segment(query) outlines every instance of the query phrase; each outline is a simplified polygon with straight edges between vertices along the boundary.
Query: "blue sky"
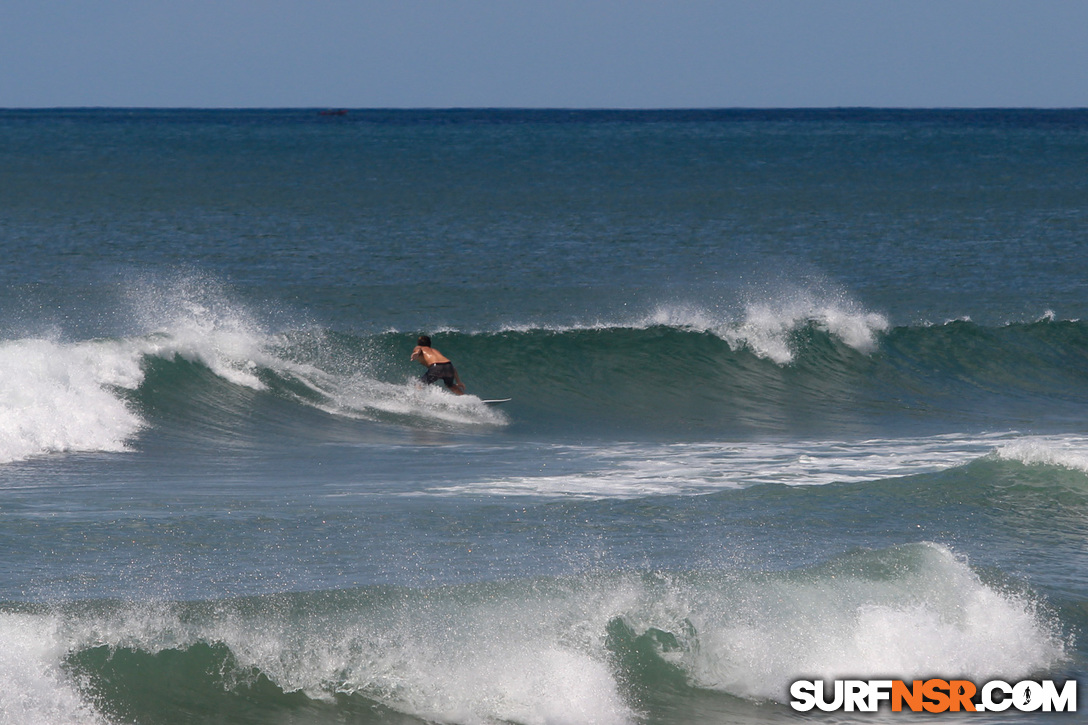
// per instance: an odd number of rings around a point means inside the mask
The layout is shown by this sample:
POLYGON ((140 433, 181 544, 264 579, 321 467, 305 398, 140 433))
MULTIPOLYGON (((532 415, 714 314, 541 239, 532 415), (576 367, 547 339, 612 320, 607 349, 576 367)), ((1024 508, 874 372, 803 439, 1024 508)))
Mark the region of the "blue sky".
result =
POLYGON ((559 0, 43 0, 0 1, 0 107, 115 106, 168 107, 551 107, 584 108, 769 107, 1088 107, 1088 0, 559 0))

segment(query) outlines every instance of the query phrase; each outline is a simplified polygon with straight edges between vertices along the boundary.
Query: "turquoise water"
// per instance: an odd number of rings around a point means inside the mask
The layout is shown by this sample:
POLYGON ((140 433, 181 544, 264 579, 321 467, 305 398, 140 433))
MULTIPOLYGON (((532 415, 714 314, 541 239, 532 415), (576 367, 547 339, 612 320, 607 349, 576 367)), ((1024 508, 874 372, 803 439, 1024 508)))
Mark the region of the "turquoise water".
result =
MULTIPOLYGON (((159 111, 99 110, 0 111, 0 408, 0 674, 0 721, 16 723, 364 722, 669 723, 795 722, 788 686, 799 677, 1081 679, 1086 669, 1088 489, 1088 338, 1086 276, 1088 113, 1080 111, 357 111, 331 118, 314 111, 159 111), (409 353, 423 331, 456 364, 470 395, 419 388, 409 353)), ((1055 715, 1008 712, 972 716, 972 722, 1039 721, 1055 715)), ((873 721, 873 715, 804 715, 826 722, 873 721)))

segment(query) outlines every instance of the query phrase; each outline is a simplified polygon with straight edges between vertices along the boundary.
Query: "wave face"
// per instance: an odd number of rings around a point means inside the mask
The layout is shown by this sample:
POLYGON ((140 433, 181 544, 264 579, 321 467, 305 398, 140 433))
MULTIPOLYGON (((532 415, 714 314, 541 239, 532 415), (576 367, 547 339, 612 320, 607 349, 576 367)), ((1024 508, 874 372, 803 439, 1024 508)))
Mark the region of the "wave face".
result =
POLYGON ((939 325, 892 327, 881 315, 837 306, 803 303, 749 306, 733 317, 684 307, 661 308, 631 321, 547 326, 505 326, 491 331, 439 331, 435 341, 455 362, 473 394, 460 398, 413 383, 420 370, 407 360, 414 336, 393 331, 362 336, 309 326, 277 329, 227 298, 187 293, 143 312, 139 334, 73 341, 52 337, 27 337, 0 342, 0 405, 6 413, 0 431, 0 462, 54 452, 124 452, 147 431, 169 426, 173 435, 230 444, 240 436, 249 444, 287 434, 289 420, 323 421, 327 430, 352 422, 389 430, 424 429, 477 430, 513 427, 514 431, 621 436, 662 435, 737 436, 788 434, 812 437, 938 433, 961 428, 1028 428, 1041 432, 1078 421, 1088 397, 1088 368, 1079 364, 1088 352, 1088 322, 1051 320, 987 327, 963 320, 939 325), (489 407, 479 402, 486 397, 514 397, 507 407, 489 407))
POLYGON ((699 431, 729 434, 880 432, 962 426, 979 427, 1037 425, 1076 420, 1088 392, 1085 369, 1077 364, 1088 342, 1088 326, 1078 322, 1042 322, 987 328, 966 321, 937 326, 887 328, 867 321, 843 330, 830 330, 823 319, 803 317, 754 329, 750 321, 707 328, 685 325, 610 326, 594 329, 512 331, 450 338, 471 369, 484 370, 488 386, 502 386, 496 371, 510 370, 504 391, 547 416, 594 419, 595 424, 610 427, 600 418, 646 421, 654 429, 699 431))
POLYGON ((780 573, 625 573, 487 583, 418 590, 384 587, 186 603, 131 603, 99 601, 0 613, 1 668, 9 686, 0 697, 0 709, 14 722, 185 722, 214 712, 237 721, 274 721, 291 717, 311 722, 336 722, 347 716, 362 722, 569 722, 630 723, 724 695, 752 703, 752 722, 786 717, 789 683, 801 675, 878 677, 892 670, 907 679, 937 671, 957 673, 975 679, 1022 677, 1065 661, 1066 645, 1054 622, 1026 595, 983 580, 943 546, 920 544, 842 555, 812 567, 780 573))
POLYGON ((472 394, 459 398, 413 382, 421 370, 406 360, 414 339, 407 333, 350 334, 312 326, 277 328, 217 293, 182 291, 140 305, 139 334, 67 342, 56 335, 0 341, 0 405, 6 411, 0 433, 0 461, 56 452, 124 452, 147 431, 168 427, 183 438, 217 440, 219 444, 274 442, 277 435, 298 433, 283 421, 306 420, 327 431, 355 422, 373 431, 410 429, 568 431, 583 435, 734 435, 799 434, 814 438, 941 432, 962 428, 1025 428, 1042 431, 1080 420, 1079 410, 1088 400, 1088 368, 1076 364, 1088 352, 1088 323, 1048 319, 990 327, 966 321, 895 328, 874 312, 811 302, 748 306, 732 317, 689 307, 663 307, 630 321, 506 326, 490 331, 441 331, 435 341, 456 363, 472 394), (482 397, 515 397, 507 407, 485 407, 482 397))

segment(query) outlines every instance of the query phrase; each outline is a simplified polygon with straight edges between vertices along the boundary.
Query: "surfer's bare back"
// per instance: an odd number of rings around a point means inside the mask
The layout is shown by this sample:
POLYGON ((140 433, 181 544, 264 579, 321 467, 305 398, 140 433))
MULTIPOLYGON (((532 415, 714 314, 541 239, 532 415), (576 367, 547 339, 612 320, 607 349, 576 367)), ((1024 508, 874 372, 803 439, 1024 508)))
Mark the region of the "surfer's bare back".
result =
POLYGON ((422 334, 418 339, 410 359, 414 361, 418 361, 428 369, 420 379, 429 386, 441 379, 449 390, 458 395, 464 395, 465 387, 452 363, 436 349, 432 347, 430 337, 422 334))

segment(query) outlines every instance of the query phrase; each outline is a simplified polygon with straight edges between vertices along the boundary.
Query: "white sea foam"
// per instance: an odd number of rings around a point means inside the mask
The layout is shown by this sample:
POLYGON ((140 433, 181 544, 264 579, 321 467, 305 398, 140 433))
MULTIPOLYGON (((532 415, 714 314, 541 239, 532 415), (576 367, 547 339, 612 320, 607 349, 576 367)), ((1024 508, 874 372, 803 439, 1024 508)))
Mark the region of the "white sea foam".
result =
POLYGON ((62 666, 70 642, 62 635, 60 622, 53 617, 14 613, 0 613, 0 677, 4 683, 0 690, 0 722, 12 725, 104 725, 108 723, 81 694, 76 683, 69 678, 62 666))
POLYGON ((912 438, 851 441, 779 441, 671 443, 620 443, 596 446, 553 445, 540 447, 541 467, 530 474, 489 479, 427 489, 424 493, 443 495, 467 493, 477 494, 609 498, 694 494, 771 483, 790 485, 822 485, 832 483, 856 483, 938 471, 962 465, 993 452, 995 446, 1016 438, 1016 433, 973 436, 952 435, 912 438))
POLYGON ((262 390, 265 386, 253 372, 259 366, 277 367, 283 363, 265 352, 276 339, 255 318, 249 310, 232 302, 218 284, 202 277, 185 277, 162 284, 135 284, 128 289, 127 295, 134 323, 140 331, 135 343, 136 353, 169 359, 175 356, 205 365, 217 375, 235 384, 262 390))
MULTIPOLYGON (((339 691, 357 692, 379 700, 395 709, 430 721, 464 723, 514 722, 544 725, 551 723, 629 723, 633 718, 603 651, 594 651, 568 640, 554 614, 524 602, 505 601, 481 606, 468 605, 440 614, 426 611, 400 631, 351 631, 342 647, 324 641, 300 669, 272 674, 298 686, 310 681, 312 687, 302 688, 314 696, 317 683, 327 692, 332 681, 339 691), (333 672, 328 663, 337 663, 333 672)), ((292 661, 277 657, 272 667, 292 661)))
POLYGON ((479 397, 471 394, 455 396, 436 386, 421 387, 414 381, 402 384, 388 383, 360 374, 328 381, 323 390, 330 402, 317 406, 332 414, 369 420, 383 419, 388 421, 435 423, 458 426, 469 425, 506 425, 509 421, 502 411, 483 403, 479 397))
POLYGON ((1065 435, 1063 436, 1029 436, 1015 439, 1001 445, 994 452, 997 457, 1004 460, 1018 461, 1027 465, 1051 465, 1088 473, 1088 437, 1065 435))
POLYGON ((1059 665, 1067 657, 1063 640, 1039 614, 1031 600, 984 585, 966 564, 941 545, 914 545, 901 555, 892 554, 896 576, 865 577, 862 567, 826 570, 817 576, 769 579, 738 594, 731 591, 696 590, 677 598, 671 621, 654 614, 636 623, 636 629, 677 627, 678 618, 691 623, 698 644, 690 643, 678 657, 693 683, 748 698, 787 701, 788 684, 801 676, 828 679, 894 677, 908 680, 938 675, 965 676, 978 682, 998 678, 1014 681, 1059 665))
POLYGON ((142 379, 138 356, 117 343, 103 342, 63 343, 42 338, 0 342, 0 462, 9 462, 44 453, 71 451, 124 451, 126 441, 140 429, 142 421, 118 394, 117 389, 135 389, 142 379))
POLYGON ((838 338, 845 344, 863 353, 871 353, 876 347, 877 335, 890 327, 887 319, 881 314, 864 310, 843 296, 822 296, 810 291, 797 291, 780 299, 747 303, 739 316, 709 311, 702 307, 687 305, 660 306, 639 322, 639 326, 662 325, 711 333, 727 341, 734 349, 745 348, 780 365, 790 364, 795 357, 792 336, 803 325, 812 324, 838 338))

